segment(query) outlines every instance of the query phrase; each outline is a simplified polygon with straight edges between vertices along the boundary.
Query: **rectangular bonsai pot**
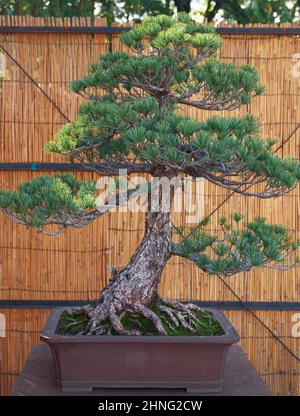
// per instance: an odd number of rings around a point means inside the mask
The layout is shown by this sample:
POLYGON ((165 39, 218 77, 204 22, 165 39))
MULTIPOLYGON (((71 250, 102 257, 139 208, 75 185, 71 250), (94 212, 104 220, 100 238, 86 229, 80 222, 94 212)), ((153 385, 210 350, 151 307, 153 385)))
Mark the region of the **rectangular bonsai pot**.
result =
POLYGON ((74 336, 64 336, 55 334, 60 314, 69 308, 56 308, 50 315, 41 334, 41 340, 46 342, 50 346, 53 357, 58 387, 64 392, 77 391, 90 391, 94 388, 185 388, 187 392, 218 392, 222 390, 222 382, 225 359, 230 346, 238 341, 239 337, 232 325, 220 311, 208 308, 206 310, 212 312, 222 327, 224 334, 219 336, 86 336, 82 335, 74 336))

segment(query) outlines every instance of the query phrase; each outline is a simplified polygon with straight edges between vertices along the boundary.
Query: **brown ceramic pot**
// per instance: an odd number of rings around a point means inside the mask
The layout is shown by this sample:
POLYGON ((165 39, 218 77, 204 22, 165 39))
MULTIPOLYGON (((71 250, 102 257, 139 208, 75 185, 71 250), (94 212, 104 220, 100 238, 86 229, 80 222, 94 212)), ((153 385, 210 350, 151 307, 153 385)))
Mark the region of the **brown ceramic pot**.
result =
POLYGON ((94 388, 112 387, 141 388, 184 388, 189 392, 217 392, 222 390, 222 383, 224 364, 229 347, 238 341, 239 337, 232 325, 221 312, 213 309, 205 308, 213 313, 223 329, 224 334, 219 336, 76 336, 64 336, 55 334, 60 314, 69 308, 57 308, 51 313, 41 334, 41 340, 45 341, 50 347, 52 352, 58 385, 62 391, 90 391, 94 388))

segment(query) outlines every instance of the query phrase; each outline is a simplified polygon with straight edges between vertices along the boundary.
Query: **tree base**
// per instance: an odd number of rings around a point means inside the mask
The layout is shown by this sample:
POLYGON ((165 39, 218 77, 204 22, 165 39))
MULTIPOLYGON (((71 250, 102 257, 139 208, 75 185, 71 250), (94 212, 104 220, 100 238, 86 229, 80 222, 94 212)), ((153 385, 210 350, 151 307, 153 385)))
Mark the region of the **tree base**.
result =
POLYGON ((64 335, 163 335, 167 336, 210 335, 220 335, 224 333, 218 322, 211 313, 204 310, 192 303, 182 303, 163 298, 159 298, 156 302, 146 306, 141 304, 124 307, 122 311, 117 314, 112 307, 110 313, 105 312, 101 304, 93 308, 89 306, 73 309, 71 313, 65 311, 61 316, 58 327, 58 333, 64 335), (106 317, 100 320, 96 318, 100 316, 106 317))

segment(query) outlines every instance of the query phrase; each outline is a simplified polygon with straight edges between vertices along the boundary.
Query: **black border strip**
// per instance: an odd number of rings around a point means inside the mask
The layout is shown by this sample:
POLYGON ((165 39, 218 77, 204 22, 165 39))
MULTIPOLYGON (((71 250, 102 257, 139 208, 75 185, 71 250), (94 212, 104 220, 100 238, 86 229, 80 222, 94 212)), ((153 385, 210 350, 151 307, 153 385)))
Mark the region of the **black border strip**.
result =
POLYGON ((0 29, 0 33, 47 33, 70 34, 117 34, 129 31, 131 27, 97 26, 99 27, 91 26, 75 26, 71 27, 55 26, 2 26, 0 29))
MULTIPOLYGON (((72 171, 86 171, 90 169, 78 163, 58 163, 36 162, 25 163, 19 162, 21 163, 0 163, 0 171, 59 171, 63 170, 72 171)), ((92 167, 92 164, 89 165, 92 167)))
MULTIPOLYGON (((95 305, 95 302, 87 300, 77 301, 79 300, 69 300, 71 301, 63 300, 0 300, 0 308, 6 309, 33 308, 49 308, 75 306, 83 306, 87 304, 95 305)), ((276 310, 281 311, 295 310, 300 311, 300 302, 278 302, 274 301, 270 302, 263 302, 249 301, 244 303, 246 307, 252 310, 268 310, 272 311, 276 310)), ((236 301, 194 301, 192 302, 202 307, 212 307, 224 310, 246 310, 241 303, 236 301)))
MULTIPOLYGON (((79 34, 117 34, 128 31, 132 28, 131 27, 119 26, 101 26, 97 27, 93 26, 80 27, 46 26, 0 26, 0 33, 46 33, 79 34)), ((280 27, 220 27, 216 28, 217 33, 221 34, 236 35, 284 35, 300 35, 300 26, 298 27, 290 27, 286 28, 280 27)))

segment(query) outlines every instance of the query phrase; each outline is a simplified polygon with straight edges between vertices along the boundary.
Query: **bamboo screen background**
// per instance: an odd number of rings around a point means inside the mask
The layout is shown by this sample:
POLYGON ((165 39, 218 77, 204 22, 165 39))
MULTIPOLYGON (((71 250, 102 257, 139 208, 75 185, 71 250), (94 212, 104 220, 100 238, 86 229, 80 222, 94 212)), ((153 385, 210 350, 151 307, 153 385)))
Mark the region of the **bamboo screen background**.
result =
MULTIPOLYGON (((107 267, 125 265, 141 238, 143 231, 142 215, 131 213, 110 213, 82 230, 70 230, 56 237, 41 236, 32 231, 12 224, 1 214, 0 221, 0 299, 23 300, 95 300, 109 275, 107 267)), ((294 133, 280 151, 279 155, 299 157, 300 136, 297 127, 300 120, 299 91, 300 79, 292 77, 293 54, 300 52, 299 36, 247 35, 222 35, 223 45, 219 55, 222 59, 240 64, 251 64, 257 68, 267 89, 266 93, 238 111, 223 114, 232 116, 250 113, 258 117, 261 125, 261 134, 265 137, 277 137, 280 143, 294 133)), ((68 82, 86 73, 87 65, 108 50, 108 36, 103 34, 21 33, 0 33, 0 42, 45 91, 71 120, 75 119, 80 99, 68 90, 68 82)), ((65 122, 62 116, 19 68, 8 57, 2 58, 1 69, 5 65, 0 81, 0 162, 65 162, 60 158, 43 152, 43 146, 65 122)), ((241 335, 241 345, 273 393, 280 395, 300 395, 300 364, 247 312, 239 310, 225 311, 241 335)), ((39 333, 49 313, 49 309, 8 309, 0 309, 6 318, 6 338, 0 338, 0 394, 8 395, 33 345, 39 342, 39 333)), ((166 296, 179 299, 210 300, 236 300, 216 278, 206 276, 190 263, 174 258, 169 263, 164 273, 160 291, 166 296)), ((300 279, 297 268, 285 273, 267 269, 231 277, 227 281, 240 297, 247 301, 299 301, 300 279)), ((299 236, 299 186, 285 198, 266 200, 233 195, 211 219, 211 230, 217 230, 217 217, 236 211, 244 212, 248 220, 258 215, 267 217, 270 222, 284 224, 295 237, 299 236)), ((269 311, 257 311, 258 316, 299 355, 300 339, 291 336, 293 311, 269 311)), ((0 17, 0 24, 7 26, 91 26, 89 19, 57 19, 0 17)), ((229 195, 226 190, 204 183, 204 214, 208 214, 229 195)), ((42 173, 19 171, 0 171, 1 188, 15 188, 19 183, 42 173)), ((214 113, 185 108, 183 111, 202 120, 214 113)), ((113 50, 122 50, 118 35, 112 35, 113 50)), ((176 223, 184 221, 185 213, 173 215, 176 223)), ((89 172, 76 173, 81 179, 91 177, 89 172)), ((104 20, 95 19, 94 26, 105 26, 104 20)))

